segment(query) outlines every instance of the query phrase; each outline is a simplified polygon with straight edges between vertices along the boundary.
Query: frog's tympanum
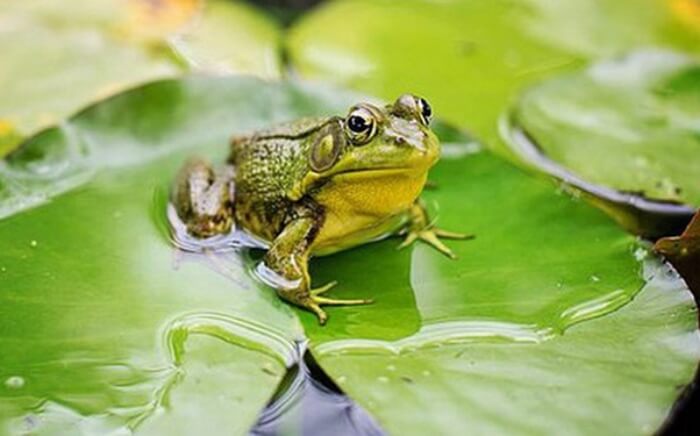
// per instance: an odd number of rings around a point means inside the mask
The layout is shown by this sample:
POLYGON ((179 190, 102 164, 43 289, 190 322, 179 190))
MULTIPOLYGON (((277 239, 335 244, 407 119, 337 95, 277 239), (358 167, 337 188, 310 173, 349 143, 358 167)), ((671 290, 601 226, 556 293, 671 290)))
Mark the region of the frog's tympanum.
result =
POLYGON ((258 270, 267 283, 275 287, 279 296, 285 300, 315 313, 323 325, 328 317, 320 306, 367 304, 372 300, 339 300, 324 295, 336 282, 313 289, 307 266, 311 257, 329 254, 398 233, 406 236, 400 247, 405 247, 420 238, 447 256, 455 256, 438 238, 463 239, 467 236, 435 228, 418 199, 426 182, 428 171, 438 159, 440 150, 439 141, 429 126, 432 114, 429 104, 422 98, 407 94, 399 97, 394 104, 383 107, 363 103, 352 107, 346 117, 307 118, 232 140, 228 166, 216 173, 205 161, 191 160, 179 173, 171 200, 191 236, 203 238, 231 232, 234 228, 246 232, 264 243, 268 250, 258 270))

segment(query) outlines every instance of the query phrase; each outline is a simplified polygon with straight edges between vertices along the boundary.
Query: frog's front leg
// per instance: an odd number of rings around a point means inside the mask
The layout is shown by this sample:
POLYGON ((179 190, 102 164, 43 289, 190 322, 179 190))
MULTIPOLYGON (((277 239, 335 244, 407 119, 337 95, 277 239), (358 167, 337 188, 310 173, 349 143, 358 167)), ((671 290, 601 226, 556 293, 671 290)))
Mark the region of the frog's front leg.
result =
POLYGON ((405 230, 406 236, 403 242, 399 245, 399 249, 408 246, 418 239, 426 242, 450 258, 455 259, 456 255, 438 238, 469 240, 476 236, 442 230, 436 227, 428 220, 428 216, 424 207, 419 202, 415 202, 409 211, 409 222, 405 230))
POLYGON ((344 300, 332 299, 320 295, 334 286, 336 282, 329 283, 319 288, 311 289, 311 281, 308 271, 308 264, 311 245, 320 227, 320 220, 312 217, 302 217, 290 222, 273 242, 263 260, 264 266, 279 277, 266 282, 274 286, 278 294, 282 299, 315 313, 322 325, 327 321, 327 315, 321 306, 326 305, 355 305, 372 303, 369 299, 344 300))
POLYGON ((221 167, 217 172, 204 160, 195 158, 190 160, 182 167, 177 176, 171 194, 171 200, 175 207, 178 215, 185 225, 189 234, 198 238, 207 238, 215 235, 229 233, 234 225, 233 207, 234 201, 234 187, 233 183, 234 171, 233 167, 229 165, 221 167))

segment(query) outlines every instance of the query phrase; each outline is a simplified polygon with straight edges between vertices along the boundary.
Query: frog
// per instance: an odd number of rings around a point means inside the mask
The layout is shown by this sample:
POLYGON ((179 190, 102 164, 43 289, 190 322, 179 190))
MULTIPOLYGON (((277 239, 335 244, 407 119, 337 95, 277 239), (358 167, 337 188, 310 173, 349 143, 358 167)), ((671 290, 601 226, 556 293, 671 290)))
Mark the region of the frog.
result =
POLYGON ((171 201, 191 237, 203 239, 239 230, 253 237, 266 252, 255 270, 258 277, 273 288, 283 300, 314 313, 322 326, 329 318, 323 306, 360 305, 372 303, 372 299, 336 299, 326 294, 338 283, 334 281, 314 288, 309 272, 309 261, 315 256, 324 256, 396 235, 405 237, 397 248, 404 248, 420 240, 452 259, 457 257, 441 239, 469 239, 474 236, 438 228, 429 217, 420 195, 427 183, 429 171, 440 158, 440 141, 430 127, 434 112, 426 99, 412 94, 403 94, 390 104, 357 103, 344 116, 306 117, 231 139, 228 158, 222 168, 216 169, 207 161, 195 158, 186 163, 175 178, 171 201))

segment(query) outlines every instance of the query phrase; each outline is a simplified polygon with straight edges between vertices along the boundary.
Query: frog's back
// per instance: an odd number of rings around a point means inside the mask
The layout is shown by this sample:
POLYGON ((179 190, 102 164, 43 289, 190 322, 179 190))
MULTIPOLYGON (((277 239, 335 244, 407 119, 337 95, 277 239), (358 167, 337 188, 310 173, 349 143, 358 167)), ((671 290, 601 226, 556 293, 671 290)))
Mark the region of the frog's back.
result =
POLYGON ((233 137, 231 144, 231 153, 229 161, 236 169, 236 179, 237 191, 261 188, 265 197, 269 194, 283 194, 300 177, 307 172, 308 164, 306 156, 309 145, 308 138, 330 119, 326 117, 309 117, 270 127, 247 136, 233 137))
POLYGON ((231 145, 231 155, 228 161, 235 167, 235 205, 236 221, 255 233, 270 237, 276 232, 293 202, 289 199, 288 194, 296 184, 309 170, 308 155, 314 133, 333 118, 305 118, 257 132, 250 136, 234 138, 231 145))
POLYGON ((304 117, 299 119, 275 125, 265 129, 260 130, 249 136, 252 140, 253 138, 262 139, 276 137, 299 138, 307 136, 314 131, 319 129, 334 117, 304 117))

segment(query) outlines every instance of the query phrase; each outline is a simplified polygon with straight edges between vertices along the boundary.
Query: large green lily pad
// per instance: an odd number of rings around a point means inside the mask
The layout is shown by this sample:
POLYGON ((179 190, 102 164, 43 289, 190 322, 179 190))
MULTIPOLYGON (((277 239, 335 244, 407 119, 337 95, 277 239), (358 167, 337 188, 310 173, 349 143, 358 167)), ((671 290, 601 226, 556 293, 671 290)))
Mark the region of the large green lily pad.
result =
POLYGON ((589 183, 635 194, 652 201, 681 203, 688 206, 689 214, 700 205, 700 160, 694 159, 700 146, 700 63, 682 54, 664 51, 639 51, 621 58, 598 62, 581 71, 544 82, 523 94, 513 112, 513 128, 521 129, 539 149, 542 158, 551 160, 589 183))
POLYGON ((298 22, 291 30, 288 45, 294 69, 304 76, 332 81, 388 99, 399 93, 410 91, 425 95, 443 117, 478 134, 491 147, 498 147, 497 120, 516 92, 524 86, 545 77, 580 66, 586 60, 600 56, 614 55, 635 46, 671 46, 697 52, 700 45, 700 34, 682 24, 683 11, 675 12, 665 0, 571 0, 564 2, 541 0, 460 0, 446 1, 412 0, 397 2, 389 0, 335 0, 326 3, 298 22))
POLYGON ((8 243, 0 258, 0 427, 15 432, 68 432, 101 433, 126 427, 154 435, 198 429, 239 434, 246 432, 297 354, 297 341, 310 340, 311 349, 338 383, 391 432, 414 434, 463 428, 533 431, 533 420, 551 428, 576 425, 587 416, 604 432, 622 425, 633 433, 647 433, 658 427, 681 387, 691 380, 700 353, 694 307, 681 280, 650 261, 655 279, 640 276, 643 248, 595 208, 556 191, 548 182, 531 178, 453 131, 439 130, 445 145, 443 158, 431 175, 438 188, 425 193, 426 203, 444 228, 476 233, 476 240, 450 243, 460 258, 453 262, 423 244, 398 252, 396 238, 312 261, 312 273, 319 283, 334 279, 340 282, 333 296, 374 296, 373 306, 329 308, 330 322, 321 328, 311 314, 287 306, 248 273, 259 253, 234 251, 181 253, 169 242, 164 215, 168 186, 180 164, 193 153, 223 160, 229 136, 304 115, 342 113, 358 96, 317 86, 266 82, 249 78, 194 78, 156 82, 93 105, 61 126, 39 134, 9 156, 0 168, 0 238, 8 243), (421 402, 421 426, 415 425, 415 404, 421 402), (463 400, 473 394, 476 400, 466 413, 463 400), (550 410, 535 405, 564 405, 568 407, 550 410), (610 401, 594 401, 602 391, 610 401), (625 403, 634 392, 634 408, 625 403), (527 402, 535 395, 543 402, 527 402))
MULTIPOLYGON (((390 434, 509 434, 527 435, 556 434, 653 434, 663 422, 673 401, 683 390, 676 382, 692 379, 699 354, 700 341, 697 335, 697 313, 687 289, 674 273, 654 261, 648 264, 647 275, 651 279, 635 300, 614 314, 574 326, 563 335, 539 342, 529 333, 487 323, 471 326, 472 335, 460 336, 457 325, 449 322, 428 322, 418 334, 399 341, 346 341, 323 343, 313 348, 318 361, 346 392, 367 408, 390 434), (493 339, 502 335, 501 342, 493 339)), ((436 288, 415 287, 418 298, 430 298, 436 288)), ((454 296, 444 298, 459 308, 465 297, 454 296)))
POLYGON ((213 0, 200 7, 200 0, 151 2, 142 0, 98 0, 90 2, 39 0, 4 3, 0 23, 0 50, 3 60, 0 66, 0 84, 3 90, 0 102, 0 156, 4 155, 24 137, 61 120, 81 107, 131 86, 156 78, 172 76, 190 70, 255 73, 267 77, 278 77, 281 66, 277 58, 278 27, 245 3, 213 0))

